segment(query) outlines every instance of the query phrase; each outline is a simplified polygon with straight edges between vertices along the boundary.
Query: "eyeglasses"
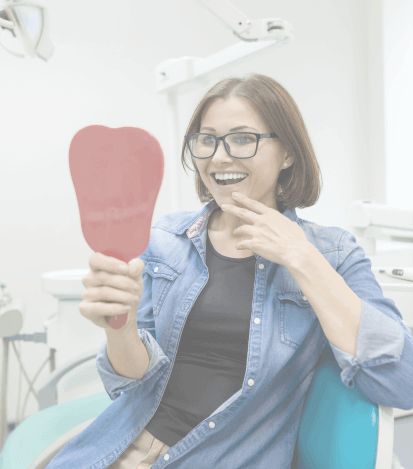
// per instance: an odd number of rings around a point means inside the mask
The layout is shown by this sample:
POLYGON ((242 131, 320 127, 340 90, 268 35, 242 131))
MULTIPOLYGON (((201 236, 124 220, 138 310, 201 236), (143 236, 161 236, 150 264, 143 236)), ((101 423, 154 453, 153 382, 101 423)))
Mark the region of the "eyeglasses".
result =
POLYGON ((256 155, 260 138, 278 138, 277 134, 273 133, 264 133, 264 134, 245 132, 235 132, 219 137, 211 134, 201 133, 191 134, 184 136, 191 153, 194 158, 209 158, 214 155, 218 147, 220 139, 222 140, 227 153, 234 158, 250 158, 256 155))

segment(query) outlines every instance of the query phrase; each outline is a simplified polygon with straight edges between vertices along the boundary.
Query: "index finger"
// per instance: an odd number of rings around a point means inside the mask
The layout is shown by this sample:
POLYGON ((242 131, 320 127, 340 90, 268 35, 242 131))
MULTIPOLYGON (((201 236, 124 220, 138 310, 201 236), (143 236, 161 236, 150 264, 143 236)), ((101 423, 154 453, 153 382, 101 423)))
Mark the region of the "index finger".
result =
POLYGON ((138 257, 139 258, 132 259, 128 264, 129 271, 128 274, 132 279, 139 281, 142 279, 142 272, 145 266, 145 262, 141 259, 138 257))
POLYGON ((124 273, 124 274, 128 272, 128 266, 126 262, 120 260, 110 256, 107 256, 103 254, 98 252, 94 252, 89 258, 89 263, 91 270, 97 271, 102 270, 114 274, 124 273), (125 266, 124 271, 119 270, 119 266, 125 266))

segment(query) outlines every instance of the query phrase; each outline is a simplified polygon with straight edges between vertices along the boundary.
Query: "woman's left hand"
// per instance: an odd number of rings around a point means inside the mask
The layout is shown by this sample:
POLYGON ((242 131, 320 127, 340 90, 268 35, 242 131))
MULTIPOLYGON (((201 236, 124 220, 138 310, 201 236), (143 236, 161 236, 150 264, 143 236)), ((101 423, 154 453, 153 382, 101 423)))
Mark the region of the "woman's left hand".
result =
POLYGON ((230 204, 223 204, 227 207, 224 211, 240 218, 248 223, 241 226, 234 230, 233 235, 245 237, 234 246, 238 249, 248 249, 258 255, 270 261, 284 266, 288 268, 309 249, 309 243, 303 231, 300 227, 297 222, 293 222, 276 210, 268 207, 260 202, 254 200, 243 194, 241 194, 237 197, 232 196, 235 201, 247 208, 243 208, 230 204), (245 236, 249 236, 248 240, 245 236))

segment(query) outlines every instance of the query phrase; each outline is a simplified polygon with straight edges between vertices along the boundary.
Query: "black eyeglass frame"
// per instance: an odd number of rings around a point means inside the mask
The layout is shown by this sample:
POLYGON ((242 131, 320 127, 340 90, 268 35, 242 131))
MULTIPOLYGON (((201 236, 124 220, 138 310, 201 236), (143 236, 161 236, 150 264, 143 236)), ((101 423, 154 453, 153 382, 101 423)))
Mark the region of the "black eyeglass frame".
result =
POLYGON ((224 148, 231 157, 238 159, 248 159, 254 157, 257 153, 259 142, 261 138, 278 138, 278 135, 275 133, 263 133, 263 134, 251 132, 234 132, 221 136, 217 136, 212 134, 204 133, 198 133, 185 135, 184 138, 186 142, 191 154, 194 158, 201 159, 207 159, 213 157, 217 151, 220 140, 222 140, 224 144, 224 148), (230 154, 226 147, 227 143, 224 139, 229 135, 233 134, 252 134, 256 136, 257 140, 256 149, 254 153, 251 157, 237 157, 230 154), (196 135, 206 135, 211 136, 215 138, 215 147, 214 151, 212 155, 208 157, 197 157, 193 154, 188 141, 189 137, 193 136, 196 135))

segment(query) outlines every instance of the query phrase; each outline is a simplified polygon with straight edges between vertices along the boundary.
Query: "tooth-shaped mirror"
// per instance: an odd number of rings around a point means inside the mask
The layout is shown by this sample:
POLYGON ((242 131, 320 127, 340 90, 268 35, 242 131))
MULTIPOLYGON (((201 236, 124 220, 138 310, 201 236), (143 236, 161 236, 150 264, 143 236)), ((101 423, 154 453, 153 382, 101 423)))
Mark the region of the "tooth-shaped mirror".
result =
MULTIPOLYGON (((92 125, 79 130, 72 139, 69 150, 69 167, 77 198, 83 235, 87 243, 93 251, 114 257, 127 263, 142 254, 148 246, 154 208, 161 185, 164 171, 164 161, 162 149, 157 139, 143 129, 131 127, 114 128, 98 125, 92 125)), ((118 329, 126 323, 128 313, 114 317, 107 317, 112 328, 118 329)))

